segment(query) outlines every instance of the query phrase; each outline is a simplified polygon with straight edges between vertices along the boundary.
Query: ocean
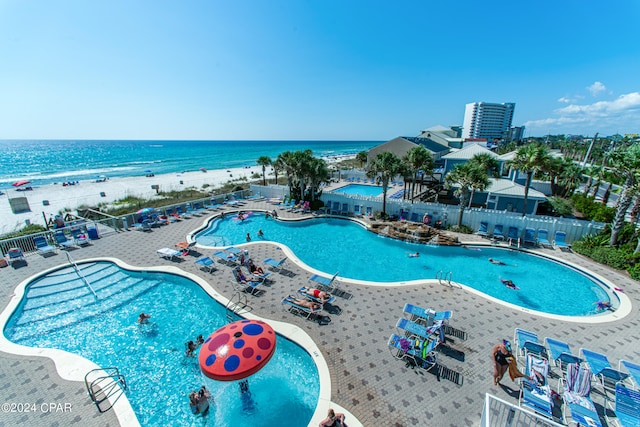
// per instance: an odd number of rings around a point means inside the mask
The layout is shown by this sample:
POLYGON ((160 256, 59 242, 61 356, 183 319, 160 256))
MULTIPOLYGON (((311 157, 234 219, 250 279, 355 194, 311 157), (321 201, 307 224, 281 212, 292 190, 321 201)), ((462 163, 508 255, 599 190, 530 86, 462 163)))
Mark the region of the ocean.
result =
POLYGON ((2 140, 0 144, 0 189, 11 188, 11 184, 19 180, 29 180, 34 186, 69 181, 93 180, 100 176, 115 177, 142 176, 149 173, 159 174, 178 173, 188 171, 223 169, 256 165, 256 160, 262 156, 268 156, 274 160, 281 152, 311 149, 316 157, 328 157, 354 154, 377 145, 380 141, 189 141, 147 140, 143 141, 71 140, 22 140, 18 141, 2 140))

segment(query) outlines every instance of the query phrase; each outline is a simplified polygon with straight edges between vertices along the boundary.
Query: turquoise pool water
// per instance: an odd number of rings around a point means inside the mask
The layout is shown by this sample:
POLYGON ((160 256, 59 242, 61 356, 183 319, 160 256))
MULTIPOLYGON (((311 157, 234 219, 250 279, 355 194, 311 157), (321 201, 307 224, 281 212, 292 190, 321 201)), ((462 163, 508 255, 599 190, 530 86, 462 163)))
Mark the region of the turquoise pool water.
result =
POLYGON ((346 186, 330 191, 334 193, 339 193, 353 195, 359 195, 373 197, 377 197, 383 194, 382 187, 378 186, 370 185, 354 184, 350 184, 346 186))
POLYGON ((5 336, 13 342, 31 347, 56 348, 80 355, 103 367, 117 366, 126 379, 129 387, 127 395, 142 426, 181 426, 204 425, 227 426, 282 426, 282 413, 287 416, 287 425, 298 426, 307 425, 316 407, 319 394, 319 378, 316 366, 308 353, 293 342, 278 335, 275 354, 263 369, 249 378, 251 400, 242 399, 237 382, 219 382, 208 379, 201 374, 197 357, 185 357, 185 343, 201 334, 205 337, 228 322, 224 308, 192 281, 181 276, 165 273, 126 271, 109 262, 79 264, 83 273, 91 283, 99 297, 97 301, 72 269, 66 268, 50 273, 28 285, 25 298, 4 329, 5 336), (214 401, 207 416, 195 416, 190 412, 188 393, 204 384, 211 391, 214 401), (137 324, 138 314, 144 311, 152 314, 149 325, 137 324))
POLYGON ((230 217, 213 219, 208 228, 195 235, 199 244, 210 246, 226 246, 244 243, 246 234, 250 233, 254 241, 262 240, 285 244, 306 264, 330 275, 339 272, 340 277, 377 282, 398 282, 422 279, 434 279, 439 272, 452 275, 452 280, 464 284, 496 298, 533 310, 556 314, 573 316, 595 314, 593 303, 600 301, 609 301, 609 297, 602 287, 585 275, 566 266, 544 258, 517 251, 488 247, 465 249, 461 247, 432 246, 408 243, 382 237, 367 230, 352 221, 336 218, 316 218, 302 221, 288 222, 266 219, 262 213, 254 213, 244 222, 234 221, 230 217), (515 291, 506 288, 499 279, 511 279, 521 290, 515 291), (508 265, 503 266, 491 264, 487 258, 499 259, 508 265), (264 239, 258 239, 257 233, 259 229, 263 229, 264 239), (420 252, 419 258, 410 258, 407 254, 420 252))

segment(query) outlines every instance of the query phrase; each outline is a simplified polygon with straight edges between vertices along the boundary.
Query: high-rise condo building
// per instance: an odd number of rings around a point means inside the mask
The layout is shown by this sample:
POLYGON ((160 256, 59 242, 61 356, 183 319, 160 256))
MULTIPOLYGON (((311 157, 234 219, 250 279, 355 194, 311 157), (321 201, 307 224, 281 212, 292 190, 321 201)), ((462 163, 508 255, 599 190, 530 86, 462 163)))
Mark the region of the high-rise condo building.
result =
POLYGON ((507 138, 512 122, 515 107, 515 103, 497 103, 476 102, 466 104, 464 119, 462 136, 463 140, 470 139, 486 139, 490 140, 507 138))

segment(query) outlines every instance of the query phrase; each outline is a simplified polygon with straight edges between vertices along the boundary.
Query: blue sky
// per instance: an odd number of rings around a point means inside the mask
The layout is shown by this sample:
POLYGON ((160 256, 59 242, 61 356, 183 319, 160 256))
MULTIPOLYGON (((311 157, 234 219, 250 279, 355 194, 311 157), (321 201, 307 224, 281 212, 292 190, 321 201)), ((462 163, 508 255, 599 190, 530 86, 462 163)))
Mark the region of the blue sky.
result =
POLYGON ((0 139, 282 139, 387 140, 399 135, 413 136, 431 125, 462 125, 466 102, 516 102, 514 125, 527 125, 527 136, 564 133, 586 135, 640 132, 640 47, 637 24, 640 20, 640 4, 637 0, 593 1, 414 1, 338 0, 130 1, 0 0, 0 139))

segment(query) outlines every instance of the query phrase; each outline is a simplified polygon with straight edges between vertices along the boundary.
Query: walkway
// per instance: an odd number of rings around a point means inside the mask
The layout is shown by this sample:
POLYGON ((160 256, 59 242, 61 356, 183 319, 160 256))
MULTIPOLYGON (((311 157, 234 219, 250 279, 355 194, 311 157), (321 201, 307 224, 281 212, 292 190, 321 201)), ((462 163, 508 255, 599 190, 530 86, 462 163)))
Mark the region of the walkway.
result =
MULTIPOLYGON (((300 319, 283 310, 280 301, 283 296, 293 292, 310 277, 310 273, 290 264, 293 277, 276 274, 276 281, 263 296, 250 299, 255 314, 271 319, 294 323, 306 331, 320 347, 329 366, 332 382, 332 400, 351 411, 366 426, 478 426, 485 394, 490 393, 517 404, 517 386, 506 379, 502 387, 492 386, 491 346, 503 339, 512 339, 515 327, 521 327, 568 342, 576 352, 581 346, 605 353, 615 363, 622 358, 640 362, 640 286, 627 277, 575 254, 543 249, 542 253, 550 253, 591 269, 623 288, 634 304, 631 314, 622 320, 603 324, 587 325, 555 321, 502 306, 465 290, 438 285, 394 287, 343 285, 354 296, 350 301, 339 299, 341 315, 333 315, 331 323, 325 326, 300 319), (406 302, 454 311, 451 325, 469 333, 466 342, 455 339, 448 343, 453 350, 441 355, 440 361, 449 368, 462 373, 465 380, 461 386, 430 374, 421 375, 393 358, 387 347, 387 341, 406 302)), ((119 423, 113 413, 99 414, 87 396, 82 383, 74 383, 61 380, 50 360, 36 357, 25 358, 0 352, 0 386, 4 403, 71 403, 71 412, 0 413, 0 426, 33 425, 56 425, 115 426, 119 423)), ((94 241, 91 246, 72 251, 75 260, 96 257, 114 257, 136 266, 174 265, 205 278, 211 286, 226 296, 231 296, 233 278, 230 268, 223 267, 211 275, 199 271, 191 261, 176 263, 158 258, 154 250, 185 240, 186 235, 206 221, 206 216, 182 221, 147 233, 132 231, 94 241)), ((66 256, 60 254, 47 258, 36 255, 28 256, 29 266, 1 269, 0 305, 5 306, 18 283, 37 272, 66 262, 66 256)), ((281 258, 281 251, 272 244, 254 243, 249 248, 253 259, 281 258)), ((274 207, 263 203, 255 203, 246 210, 274 207)), ((460 235, 463 240, 480 239, 475 236, 460 235)), ((594 399, 597 405, 603 402, 596 392, 594 399)), ((296 216, 279 210, 282 216, 296 216)))

